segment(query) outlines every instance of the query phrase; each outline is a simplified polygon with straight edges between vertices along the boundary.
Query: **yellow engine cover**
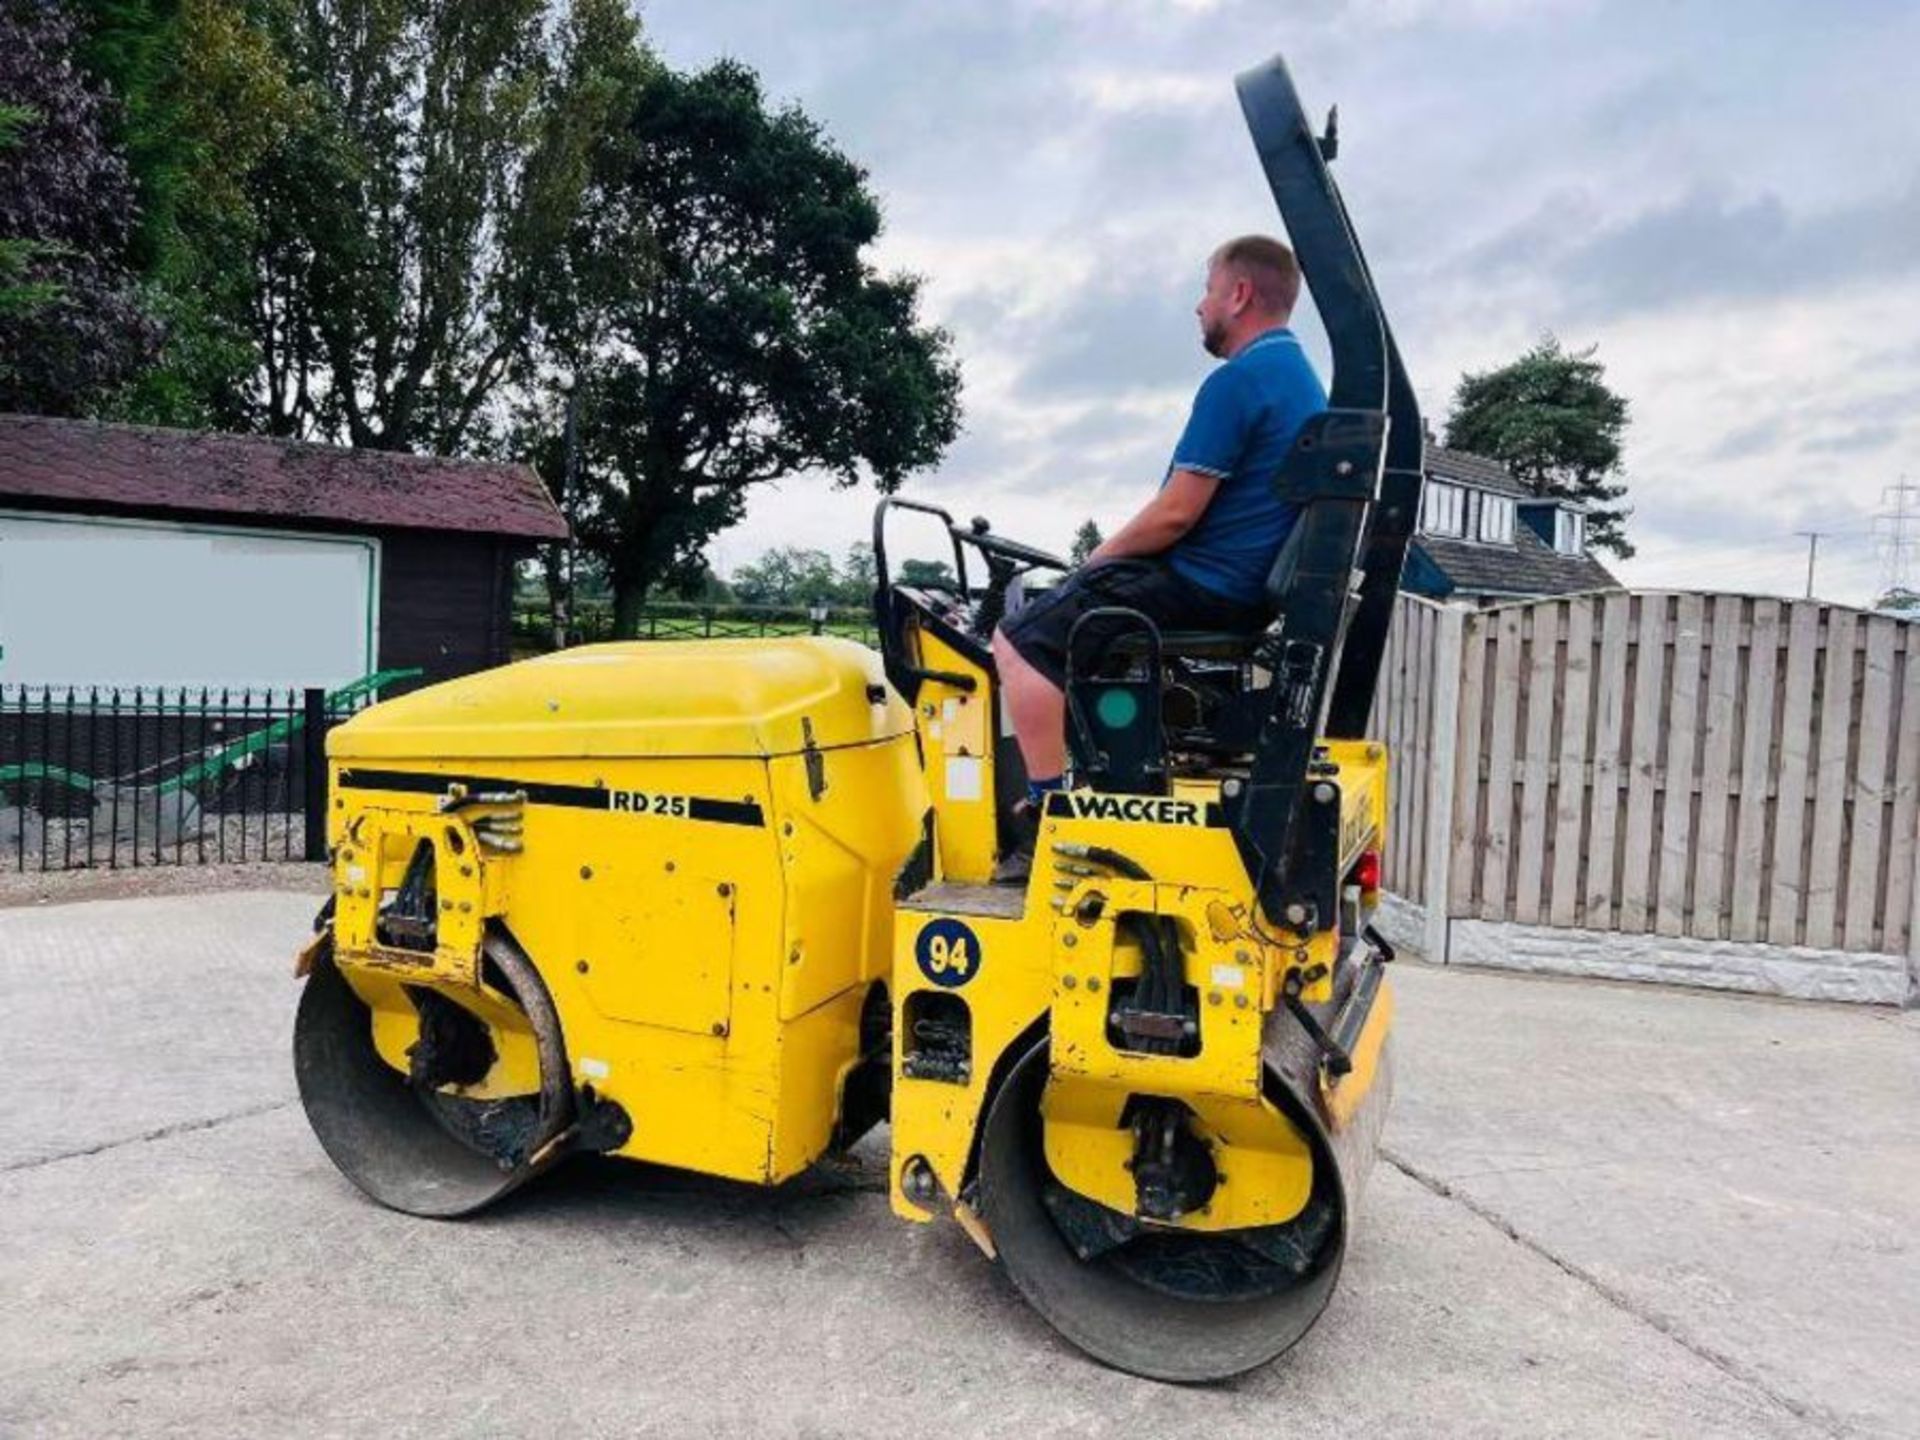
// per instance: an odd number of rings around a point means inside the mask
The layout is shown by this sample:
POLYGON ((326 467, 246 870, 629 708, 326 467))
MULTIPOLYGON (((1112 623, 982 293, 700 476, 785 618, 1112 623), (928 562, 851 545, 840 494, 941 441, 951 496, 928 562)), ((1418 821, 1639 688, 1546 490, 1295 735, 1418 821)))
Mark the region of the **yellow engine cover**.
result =
MULTIPOLYGON (((877 655, 848 641, 798 639, 598 645, 498 669, 384 703, 333 731, 328 748, 333 773, 337 964, 375 1015, 375 1043, 387 1062, 404 1071, 418 1025, 402 985, 433 987, 483 1013, 477 939, 485 923, 503 926, 533 959, 560 1015, 573 1082, 621 1104, 634 1124, 621 1155, 764 1183, 798 1173, 827 1147, 845 1077, 859 1057, 860 1008, 891 962, 892 879, 919 838, 927 804, 909 712, 885 685, 877 655), (435 845, 440 949, 426 956, 381 943, 376 916, 422 841, 435 845)), ((524 1072, 524 1047, 503 1044, 499 1070, 465 1093, 499 1094, 524 1072)))

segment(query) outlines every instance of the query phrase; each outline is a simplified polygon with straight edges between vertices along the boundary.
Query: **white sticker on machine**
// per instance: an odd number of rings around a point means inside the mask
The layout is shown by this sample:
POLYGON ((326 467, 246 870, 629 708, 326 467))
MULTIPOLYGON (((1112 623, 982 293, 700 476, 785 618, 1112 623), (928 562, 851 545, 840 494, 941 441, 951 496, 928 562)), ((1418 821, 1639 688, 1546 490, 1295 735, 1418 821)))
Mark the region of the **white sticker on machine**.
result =
POLYGON ((982 798, 984 766, 980 757, 954 756, 946 760, 946 797, 954 801, 977 801, 982 798))
POLYGON ((1237 990, 1243 988, 1245 981, 1245 972, 1241 966, 1226 964, 1216 964, 1211 967, 1211 983, 1214 987, 1237 990))
POLYGON ((978 754, 985 751, 986 739, 983 706, 964 697, 950 697, 943 702, 942 715, 946 742, 954 748, 978 754))

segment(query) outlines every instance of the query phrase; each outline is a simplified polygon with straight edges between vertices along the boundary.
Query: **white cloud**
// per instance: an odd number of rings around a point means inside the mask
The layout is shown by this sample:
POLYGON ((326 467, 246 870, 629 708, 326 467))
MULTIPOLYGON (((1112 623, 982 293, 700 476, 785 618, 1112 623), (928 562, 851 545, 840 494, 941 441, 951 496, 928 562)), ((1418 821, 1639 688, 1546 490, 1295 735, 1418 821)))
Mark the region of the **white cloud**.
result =
POLYGON ((1203 73, 1143 70, 1095 69, 1076 72, 1069 80, 1069 87, 1076 97, 1102 113, 1148 110, 1185 110, 1205 108, 1218 102, 1221 90, 1219 76, 1203 73))

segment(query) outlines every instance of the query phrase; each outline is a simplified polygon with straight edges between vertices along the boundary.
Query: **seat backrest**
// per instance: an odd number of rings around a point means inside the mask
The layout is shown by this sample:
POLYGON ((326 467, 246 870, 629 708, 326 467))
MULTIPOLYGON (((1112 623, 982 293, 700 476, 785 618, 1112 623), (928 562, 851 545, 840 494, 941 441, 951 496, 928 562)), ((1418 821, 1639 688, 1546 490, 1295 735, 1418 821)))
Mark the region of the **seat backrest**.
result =
POLYGON ((1302 538, 1307 527, 1302 522, 1304 518, 1304 507, 1300 508, 1293 525, 1275 555, 1265 583, 1265 593, 1269 610, 1277 615, 1288 593, 1302 553, 1302 538))

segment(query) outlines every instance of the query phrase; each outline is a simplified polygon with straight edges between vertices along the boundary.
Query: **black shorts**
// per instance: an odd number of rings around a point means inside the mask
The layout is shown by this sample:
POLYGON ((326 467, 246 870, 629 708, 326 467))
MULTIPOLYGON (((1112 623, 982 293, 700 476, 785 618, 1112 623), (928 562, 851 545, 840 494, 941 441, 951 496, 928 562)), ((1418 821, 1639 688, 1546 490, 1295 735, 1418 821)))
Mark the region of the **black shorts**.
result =
POLYGON ((1239 603, 1213 593, 1180 575, 1162 558, 1114 560, 1073 572, 1056 587, 1039 594, 1004 619, 998 628, 1019 654, 1054 685, 1064 689, 1068 641, 1075 622, 1087 611, 1103 607, 1124 607, 1143 612, 1163 630, 1209 630, 1251 633, 1264 629, 1270 616, 1266 607, 1239 603))

